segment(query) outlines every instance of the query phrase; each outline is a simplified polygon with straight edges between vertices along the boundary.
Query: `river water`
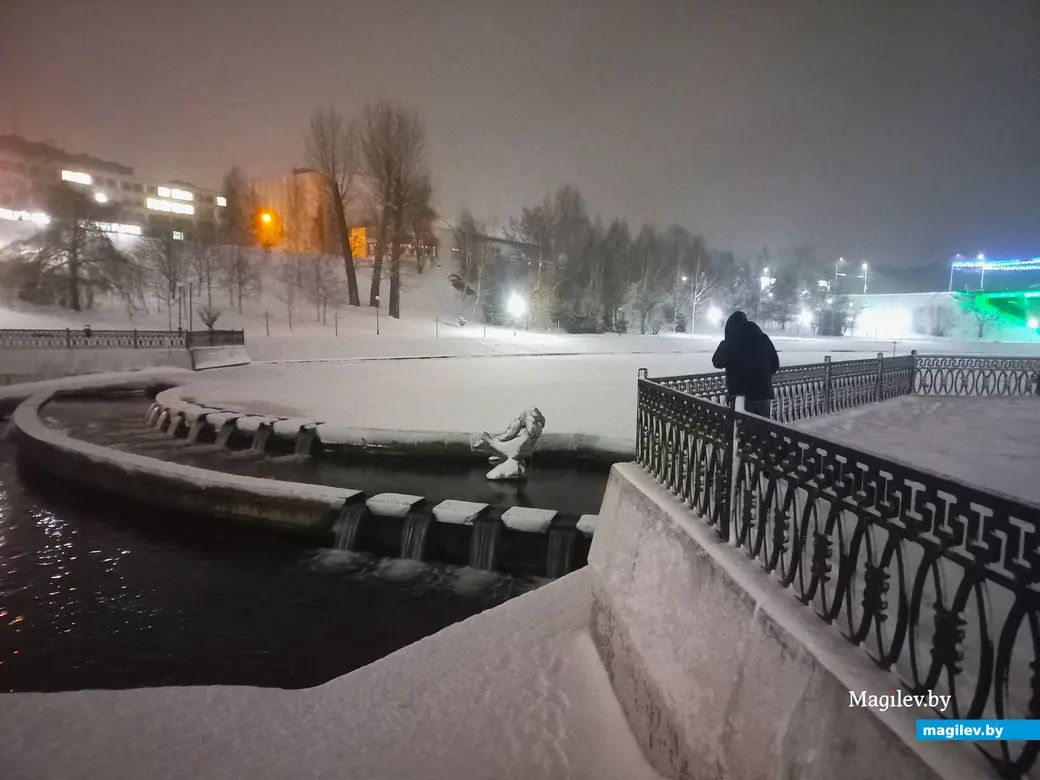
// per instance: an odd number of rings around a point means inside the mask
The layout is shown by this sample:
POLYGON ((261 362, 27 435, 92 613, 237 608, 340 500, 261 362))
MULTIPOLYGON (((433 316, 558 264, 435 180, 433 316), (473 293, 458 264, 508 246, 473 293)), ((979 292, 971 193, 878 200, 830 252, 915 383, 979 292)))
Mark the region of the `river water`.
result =
POLYGON ((0 691, 53 691, 77 689, 219 684, 297 688, 317 685, 374 661, 410 643, 539 585, 541 581, 414 562, 379 560, 362 555, 324 550, 295 538, 213 523, 202 523, 73 493, 54 479, 18 473, 13 442, 0 442, 0 691))

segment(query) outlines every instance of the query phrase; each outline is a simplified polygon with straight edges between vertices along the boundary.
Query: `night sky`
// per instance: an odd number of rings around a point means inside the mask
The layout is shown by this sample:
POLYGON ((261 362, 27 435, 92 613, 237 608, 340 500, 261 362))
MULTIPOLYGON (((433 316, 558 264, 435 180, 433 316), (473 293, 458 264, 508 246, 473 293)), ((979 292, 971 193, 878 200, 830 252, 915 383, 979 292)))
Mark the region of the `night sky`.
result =
POLYGON ((450 219, 467 203, 480 219, 503 221, 567 180, 581 188, 595 214, 666 224, 675 220, 704 234, 712 245, 742 251, 764 245, 814 244, 821 255, 870 260, 874 264, 916 264, 984 250, 992 256, 1040 255, 1040 3, 1036 0, 708 1, 330 0, 0 0, 0 133, 13 131, 130 164, 143 173, 215 186, 228 166, 238 163, 253 177, 276 176, 303 162, 302 133, 312 108, 328 102, 351 114, 368 99, 386 97, 415 105, 427 121, 438 208, 450 219))

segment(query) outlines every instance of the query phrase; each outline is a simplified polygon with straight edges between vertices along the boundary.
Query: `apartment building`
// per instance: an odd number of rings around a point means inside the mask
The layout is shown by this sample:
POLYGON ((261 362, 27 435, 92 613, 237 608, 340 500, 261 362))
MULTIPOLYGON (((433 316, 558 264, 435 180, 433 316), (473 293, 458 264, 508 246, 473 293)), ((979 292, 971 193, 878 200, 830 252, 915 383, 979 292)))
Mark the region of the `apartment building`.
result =
POLYGON ((0 135, 0 219, 27 220, 42 224, 46 222, 47 193, 52 187, 61 182, 88 190, 97 201, 119 207, 116 231, 139 235, 157 235, 172 232, 177 239, 216 233, 221 223, 221 210, 227 203, 219 192, 180 181, 148 181, 137 175, 132 167, 81 153, 71 153, 52 144, 32 141, 17 135, 0 135))

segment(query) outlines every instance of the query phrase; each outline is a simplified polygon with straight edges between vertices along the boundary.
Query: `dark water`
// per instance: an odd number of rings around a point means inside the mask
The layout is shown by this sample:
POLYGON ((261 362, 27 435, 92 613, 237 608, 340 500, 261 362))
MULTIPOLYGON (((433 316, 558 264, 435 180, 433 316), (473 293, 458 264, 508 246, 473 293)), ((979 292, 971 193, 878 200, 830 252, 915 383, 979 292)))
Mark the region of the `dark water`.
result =
POLYGON ((382 492, 407 493, 426 497, 430 506, 444 499, 458 499, 488 503, 497 507, 522 506, 552 509, 569 516, 598 512, 608 477, 608 468, 601 465, 539 467, 536 458, 530 479, 523 483, 489 482, 486 478, 487 464, 444 459, 407 460, 389 457, 315 458, 296 456, 272 456, 246 450, 235 452, 202 443, 188 443, 184 438, 171 438, 145 426, 144 417, 150 403, 142 398, 114 400, 67 399, 49 403, 40 414, 50 425, 78 438, 161 459, 238 474, 336 486, 362 490, 369 496, 382 492))
POLYGON ((230 684, 295 688, 316 685, 376 660, 412 642, 535 587, 539 582, 479 572, 312 549, 297 539, 196 521, 71 492, 48 478, 17 473, 14 444, 0 441, 0 691, 46 691, 174 685, 230 684))

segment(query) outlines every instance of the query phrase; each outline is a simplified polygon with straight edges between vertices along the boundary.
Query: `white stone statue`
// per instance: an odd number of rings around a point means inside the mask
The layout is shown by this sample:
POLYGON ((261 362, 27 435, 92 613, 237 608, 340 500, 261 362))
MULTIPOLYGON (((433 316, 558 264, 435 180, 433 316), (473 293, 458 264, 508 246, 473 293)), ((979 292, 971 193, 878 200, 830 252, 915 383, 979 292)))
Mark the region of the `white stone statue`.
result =
POLYGON ((496 466, 486 475, 488 480, 507 480, 524 479, 527 475, 527 461, 533 452, 537 440, 541 434, 545 424, 545 418, 537 408, 529 407, 511 422, 504 432, 495 436, 490 435, 485 430, 480 438, 481 443, 496 453, 488 461, 496 466))

